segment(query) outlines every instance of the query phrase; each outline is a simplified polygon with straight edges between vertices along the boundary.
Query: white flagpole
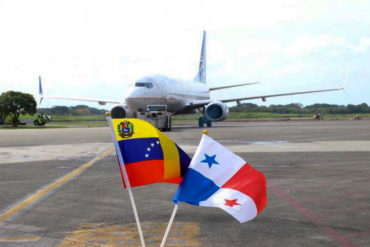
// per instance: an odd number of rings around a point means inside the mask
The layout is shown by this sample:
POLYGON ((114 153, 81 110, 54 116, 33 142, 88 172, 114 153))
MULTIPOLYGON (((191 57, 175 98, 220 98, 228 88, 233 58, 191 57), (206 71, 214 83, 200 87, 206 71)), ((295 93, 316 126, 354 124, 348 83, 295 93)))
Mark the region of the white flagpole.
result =
POLYGON ((176 203, 173 210, 171 217, 166 230, 160 246, 160 247, 164 247, 166 241, 170 230, 174 220, 176 214, 178 209, 179 204, 177 203, 176 203))
MULTIPOLYGON (((180 204, 176 203, 173 210, 170 220, 167 227, 163 238, 161 243, 160 247, 164 247, 166 241, 170 230, 174 220, 176 214, 178 209, 179 205, 180 204)), ((208 130, 203 130, 203 134, 208 135, 208 130)))
POLYGON ((111 132, 119 161, 119 165, 121 170, 122 170, 124 182, 125 182, 129 195, 134 214, 141 242, 141 247, 145 247, 145 243, 141 226, 134 199, 127 173, 125 167, 121 152, 119 148, 118 142, 116 138, 114 130, 112 124, 112 120, 110 114, 111 113, 107 113, 107 118, 111 131, 111 132))

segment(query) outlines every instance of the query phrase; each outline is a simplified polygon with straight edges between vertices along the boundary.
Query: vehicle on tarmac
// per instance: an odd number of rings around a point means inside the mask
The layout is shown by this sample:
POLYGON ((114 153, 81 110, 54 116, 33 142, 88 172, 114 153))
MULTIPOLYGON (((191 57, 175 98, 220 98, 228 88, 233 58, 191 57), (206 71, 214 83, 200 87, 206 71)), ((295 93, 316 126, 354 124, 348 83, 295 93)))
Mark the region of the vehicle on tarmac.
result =
POLYGON ((160 130, 165 131, 170 131, 172 126, 171 125, 171 115, 172 114, 167 111, 167 106, 165 105, 149 105, 148 104, 146 112, 138 112, 137 117, 139 119, 141 119, 149 122, 160 130))
MULTIPOLYGON (((44 95, 42 90, 41 77, 39 77, 39 93, 41 97, 40 102, 45 98, 60 99, 96 102, 101 105, 110 104, 116 104, 110 111, 112 118, 142 118, 155 124, 163 124, 163 121, 167 122, 165 129, 171 130, 171 116, 179 114, 192 114, 197 112, 201 112, 203 116, 198 119, 198 126, 202 128, 205 124, 210 128, 213 122, 222 121, 228 117, 229 111, 228 107, 225 103, 234 102, 239 103, 244 100, 261 99, 266 102, 266 98, 293 95, 343 90, 340 88, 285 93, 222 99, 211 98, 210 92, 214 91, 260 83, 254 82, 216 87, 208 87, 206 83, 206 33, 204 30, 198 74, 193 81, 188 81, 170 78, 165 76, 159 75, 148 76, 141 78, 135 82, 135 86, 133 90, 127 94, 124 102, 112 100, 84 98, 75 98, 69 97, 44 95), (164 115, 158 114, 142 114, 144 109, 148 109, 149 106, 166 106, 165 116, 167 120, 163 120, 164 115)), ((163 126, 154 125, 162 129, 163 126)))
POLYGON ((52 119, 50 115, 48 115, 38 114, 34 120, 33 123, 36 126, 43 126, 48 122, 52 121, 52 119))
POLYGON ((315 120, 323 120, 324 119, 322 115, 319 113, 315 114, 313 116, 314 121, 315 120))

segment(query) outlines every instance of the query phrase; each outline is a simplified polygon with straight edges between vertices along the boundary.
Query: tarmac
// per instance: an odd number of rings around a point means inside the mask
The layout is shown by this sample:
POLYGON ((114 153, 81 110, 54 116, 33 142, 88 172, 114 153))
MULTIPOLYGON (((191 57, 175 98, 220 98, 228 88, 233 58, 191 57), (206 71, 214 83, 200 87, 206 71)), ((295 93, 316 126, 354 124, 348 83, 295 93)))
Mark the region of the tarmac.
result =
MULTIPOLYGON (((267 177, 268 204, 265 210, 252 221, 241 224, 221 209, 198 207, 181 203, 166 246, 344 246, 370 246, 370 121, 287 121, 265 122, 231 122, 215 123, 213 127, 208 129, 210 136, 238 154, 267 177)), ((109 128, 80 128, 0 130, 0 246, 59 246, 141 246, 127 191, 123 189, 109 128)), ((141 221, 147 246, 159 246, 174 205, 171 200, 178 186, 164 183, 132 188, 141 221)), ((175 125, 172 132, 164 132, 190 155, 194 153, 203 131, 193 125, 175 125)))

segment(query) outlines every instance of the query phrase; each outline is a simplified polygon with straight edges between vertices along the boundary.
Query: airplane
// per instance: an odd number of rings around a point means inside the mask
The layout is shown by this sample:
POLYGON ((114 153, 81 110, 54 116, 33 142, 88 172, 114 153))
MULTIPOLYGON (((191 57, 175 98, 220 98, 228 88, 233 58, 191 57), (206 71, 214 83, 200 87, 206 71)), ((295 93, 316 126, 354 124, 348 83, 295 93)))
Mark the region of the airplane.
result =
POLYGON ((261 99, 266 102, 266 98, 292 95, 316 93, 342 90, 344 88, 326 89, 285 93, 222 99, 212 99, 209 92, 243 86, 256 84, 260 82, 254 82, 216 87, 208 87, 206 83, 206 31, 203 31, 203 36, 198 73, 193 81, 188 81, 170 78, 162 75, 155 75, 142 77, 135 82, 134 89, 129 93, 123 102, 119 101, 102 99, 80 98, 73 98, 69 97, 44 95, 42 88, 41 77, 39 77, 39 86, 40 104, 43 98, 96 102, 101 105, 110 104, 115 104, 111 111, 111 118, 136 118, 142 113, 147 111, 148 106, 166 106, 166 110, 169 114, 168 120, 164 130, 171 130, 171 116, 179 114, 191 114, 197 111, 201 112, 203 116, 198 119, 198 126, 203 128, 204 124, 211 128, 213 122, 223 121, 228 117, 229 111, 228 107, 226 103, 233 102, 239 103, 244 100, 261 99))

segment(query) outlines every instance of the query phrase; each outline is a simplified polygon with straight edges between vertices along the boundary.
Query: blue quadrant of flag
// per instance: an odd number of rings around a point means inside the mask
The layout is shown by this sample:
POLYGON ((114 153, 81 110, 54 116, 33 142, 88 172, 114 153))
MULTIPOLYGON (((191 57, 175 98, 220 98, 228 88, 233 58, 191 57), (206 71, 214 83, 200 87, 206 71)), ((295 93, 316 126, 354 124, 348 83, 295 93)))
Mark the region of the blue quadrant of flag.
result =
POLYGON ((211 180, 207 178, 200 173, 189 167, 186 173, 181 184, 176 192, 175 196, 174 196, 173 200, 176 204, 179 201, 186 202, 195 205, 199 205, 199 201, 205 201, 220 188, 211 180))
POLYGON ((191 159, 177 144, 176 146, 179 153, 180 163, 181 176, 183 177, 191 161, 191 159))

